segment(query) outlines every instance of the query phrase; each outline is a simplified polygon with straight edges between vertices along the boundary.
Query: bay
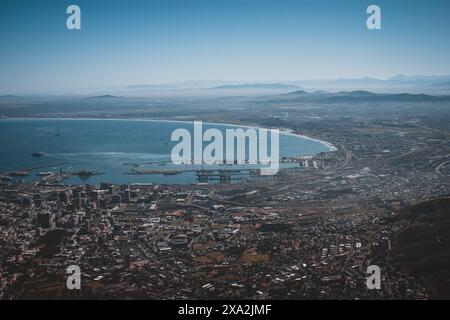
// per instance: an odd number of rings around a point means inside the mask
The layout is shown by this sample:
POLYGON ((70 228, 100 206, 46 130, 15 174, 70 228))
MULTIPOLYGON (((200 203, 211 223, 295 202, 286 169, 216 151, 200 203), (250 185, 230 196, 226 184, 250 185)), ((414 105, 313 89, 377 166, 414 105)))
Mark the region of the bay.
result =
MULTIPOLYGON (((34 168, 30 176, 22 178, 29 181, 37 179, 38 172, 53 172, 61 170, 75 172, 83 170, 100 172, 104 174, 83 178, 72 176, 64 182, 70 184, 95 184, 106 182, 119 184, 136 183, 171 184, 182 184, 197 183, 196 172, 185 172, 173 175, 153 174, 140 175, 132 174, 133 164, 139 164, 139 170, 190 170, 205 169, 210 170, 211 166, 188 165, 176 166, 170 163, 170 153, 176 143, 169 140, 174 129, 183 128, 193 131, 193 124, 188 122, 121 119, 1 119, 0 123, 0 172, 4 173, 34 168), (35 152, 43 152, 43 157, 30 156, 35 152)), ((312 155, 322 152, 330 151, 330 147, 316 140, 289 134, 280 134, 280 156, 290 157, 312 155)), ((236 128, 235 125, 203 123, 204 130, 216 128, 224 132, 228 128, 236 128)), ((220 165, 211 169, 248 168, 248 165, 220 165)), ((298 166, 298 164, 283 164, 283 166, 298 166)), ((240 179, 248 179, 246 175, 240 179)))

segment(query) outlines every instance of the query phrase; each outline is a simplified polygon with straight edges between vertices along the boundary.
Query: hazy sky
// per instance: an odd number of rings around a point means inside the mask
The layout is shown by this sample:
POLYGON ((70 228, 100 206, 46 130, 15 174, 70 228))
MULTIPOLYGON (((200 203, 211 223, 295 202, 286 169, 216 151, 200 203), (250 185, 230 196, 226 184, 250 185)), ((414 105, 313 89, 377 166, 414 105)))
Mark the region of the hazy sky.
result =
POLYGON ((450 74, 450 0, 371 0, 174 0, 120 1, 42 0, 36 1, 0 0, 0 93, 115 86, 199 80, 251 81, 362 77, 367 76, 384 78, 397 74, 450 74), (366 28, 366 10, 369 4, 378 4, 382 10, 382 30, 370 31, 366 28), (66 30, 66 7, 74 3, 81 7, 82 29, 74 31, 66 30))

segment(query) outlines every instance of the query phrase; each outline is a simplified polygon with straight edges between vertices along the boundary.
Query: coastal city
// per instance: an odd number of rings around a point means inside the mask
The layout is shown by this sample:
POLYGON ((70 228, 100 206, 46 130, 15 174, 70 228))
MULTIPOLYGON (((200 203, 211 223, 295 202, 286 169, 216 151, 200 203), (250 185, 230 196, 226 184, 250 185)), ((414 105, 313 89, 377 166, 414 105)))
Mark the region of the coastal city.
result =
MULTIPOLYGON (((280 312, 302 316, 310 300, 320 300, 319 309, 312 303, 312 312, 330 311, 336 317, 338 307, 322 308, 327 300, 352 301, 383 300, 450 300, 450 25, 448 0, 416 1, 306 0, 285 1, 269 0, 163 0, 141 1, 48 0, 44 1, 0 0, 0 304, 5 305, 27 300, 111 300, 127 317, 135 308, 123 308, 115 301, 145 300, 145 316, 177 317, 181 319, 256 318, 281 318, 280 312)), ((345 317, 354 313, 343 305, 345 317)))
MULTIPOLYGON (((395 256, 397 235, 425 222, 404 217, 404 209, 419 202, 449 197, 449 133, 437 127, 426 127, 424 118, 384 120, 382 116, 359 122, 356 116, 343 125, 321 130, 328 120, 316 121, 313 132, 305 125, 302 133, 325 140, 336 146, 336 150, 311 156, 284 160, 299 162, 300 166, 282 169, 275 177, 232 183, 227 178, 212 184, 200 174, 198 183, 185 185, 141 184, 98 184, 70 185, 63 184, 68 174, 60 170, 42 176, 32 183, 3 175, 0 191, 1 279, 0 295, 2 299, 41 298, 91 298, 208 299, 427 299, 437 292, 420 278, 416 278, 395 256), (82 274, 82 290, 68 290, 66 286, 66 268, 71 265, 79 266, 82 274), (382 271, 381 290, 369 290, 366 285, 368 265, 378 265, 382 271)), ((285 121, 284 127, 296 131, 296 127, 285 121)), ((288 121, 297 121, 292 114, 288 121)))

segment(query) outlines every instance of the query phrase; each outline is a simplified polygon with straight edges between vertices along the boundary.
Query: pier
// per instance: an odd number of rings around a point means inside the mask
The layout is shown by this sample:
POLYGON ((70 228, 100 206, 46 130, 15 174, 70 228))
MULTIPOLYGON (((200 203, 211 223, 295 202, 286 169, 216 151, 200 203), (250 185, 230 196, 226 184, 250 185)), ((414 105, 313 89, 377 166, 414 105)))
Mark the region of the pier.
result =
POLYGON ((241 179, 246 176, 253 176, 259 174, 259 169, 220 169, 208 170, 190 169, 168 170, 138 170, 132 167, 131 172, 125 173, 132 175, 175 175, 192 172, 196 174, 197 180, 201 183, 206 183, 211 180, 218 180, 222 183, 230 183, 234 178, 241 179))

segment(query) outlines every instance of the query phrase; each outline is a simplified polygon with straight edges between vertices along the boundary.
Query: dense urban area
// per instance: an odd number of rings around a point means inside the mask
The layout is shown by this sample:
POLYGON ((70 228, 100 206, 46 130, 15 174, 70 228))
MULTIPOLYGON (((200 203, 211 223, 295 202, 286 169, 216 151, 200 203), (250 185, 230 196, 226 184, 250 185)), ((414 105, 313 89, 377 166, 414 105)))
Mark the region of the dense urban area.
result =
MULTIPOLYGON (((166 108, 163 102, 133 111, 121 105, 146 104, 107 96, 94 101, 100 109, 76 114, 70 104, 55 116, 105 117, 102 105, 115 104, 110 117, 198 120, 287 129, 332 143, 338 150, 298 159, 304 166, 282 170, 275 177, 251 180, 240 183, 209 184, 204 181, 189 185, 114 185, 107 182, 95 185, 64 185, 63 173, 56 172, 33 182, 22 182, 20 178, 1 175, 0 192, 0 299, 48 298, 139 299, 425 299, 450 297, 449 220, 450 170, 450 117, 448 101, 420 95, 374 95, 362 91, 330 96, 325 93, 295 93, 273 97, 205 98, 186 111, 185 101, 175 100, 166 108), (77 264, 81 270, 81 290, 68 290, 66 267, 77 264), (381 289, 369 290, 366 285, 367 269, 372 264, 381 268, 381 289)), ((48 117, 38 106, 16 110, 5 103, 1 109, 4 116, 48 117)))

